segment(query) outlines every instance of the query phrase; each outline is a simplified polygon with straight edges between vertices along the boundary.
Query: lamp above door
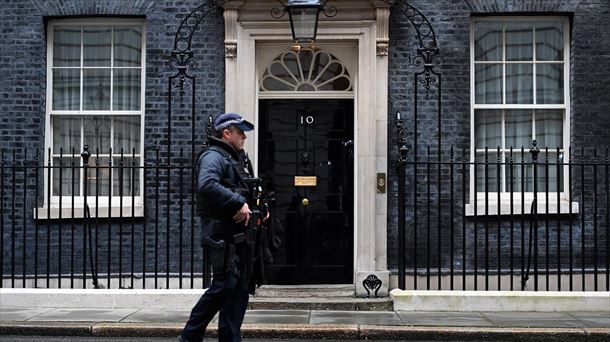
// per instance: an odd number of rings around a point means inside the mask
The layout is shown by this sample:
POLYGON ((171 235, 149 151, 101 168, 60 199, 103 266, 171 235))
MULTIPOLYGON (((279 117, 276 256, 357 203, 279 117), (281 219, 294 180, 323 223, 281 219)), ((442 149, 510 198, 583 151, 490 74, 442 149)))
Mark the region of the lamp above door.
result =
POLYGON ((272 16, 277 19, 283 17, 285 13, 288 13, 290 22, 292 35, 295 45, 292 49, 300 50, 300 44, 309 44, 310 48, 314 48, 314 45, 317 33, 319 15, 321 11, 328 17, 334 17, 336 14, 336 7, 325 6, 328 0, 323 1, 317 0, 288 0, 283 9, 274 8, 272 11, 272 16))

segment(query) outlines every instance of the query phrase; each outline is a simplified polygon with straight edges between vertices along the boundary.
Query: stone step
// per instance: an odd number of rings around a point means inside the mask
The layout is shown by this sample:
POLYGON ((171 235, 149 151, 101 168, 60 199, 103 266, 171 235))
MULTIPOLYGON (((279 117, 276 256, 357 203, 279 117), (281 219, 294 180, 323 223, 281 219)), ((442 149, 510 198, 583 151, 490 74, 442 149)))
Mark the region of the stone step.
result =
POLYGON ((274 298, 268 297, 251 297, 249 303, 249 309, 254 310, 323 310, 346 311, 393 311, 393 301, 389 298, 369 298, 339 297, 334 298, 314 297, 278 297, 274 298))
POLYGON ((284 298, 290 297, 305 298, 317 297, 328 298, 347 297, 354 298, 355 286, 352 284, 342 285, 264 285, 256 289, 256 297, 279 298, 277 297, 284 298))

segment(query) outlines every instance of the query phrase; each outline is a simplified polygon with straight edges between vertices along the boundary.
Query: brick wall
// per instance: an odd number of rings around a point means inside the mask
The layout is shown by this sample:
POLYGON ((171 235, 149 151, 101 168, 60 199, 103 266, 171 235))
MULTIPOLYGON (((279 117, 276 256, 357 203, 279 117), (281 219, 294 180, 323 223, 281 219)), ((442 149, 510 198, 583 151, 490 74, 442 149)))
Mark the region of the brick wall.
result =
MULTIPOLYGON (((462 160, 462 150, 469 156, 470 138, 470 15, 532 15, 543 14, 566 15, 573 19, 571 23, 571 57, 570 92, 571 96, 570 141, 580 161, 581 148, 585 149, 585 159, 592 160, 593 148, 598 148, 598 158, 610 141, 610 117, 606 109, 610 104, 610 83, 608 79, 610 64, 609 3, 601 0, 583 1, 460 1, 444 0, 432 2, 415 0, 409 2, 427 17, 435 31, 442 59, 441 155, 444 162, 451 160, 450 150, 453 145, 456 159, 462 160)), ((466 247, 461 243, 463 206, 461 187, 464 175, 458 166, 454 171, 454 221, 451 225, 449 166, 443 166, 439 193, 438 168, 433 164, 429 174, 425 165, 420 165, 417 172, 418 188, 417 233, 419 242, 418 265, 422 267, 428 259, 426 244, 430 230, 431 265, 449 268, 450 229, 454 229, 454 267, 461 268, 464 249, 473 260, 474 222, 471 218, 466 219, 466 247), (439 248, 442 252, 439 260, 437 254, 439 248), (431 211, 426 211, 429 202, 431 211)), ((398 208, 396 162, 397 154, 394 112, 400 111, 405 119, 407 145, 410 150, 408 159, 413 161, 413 142, 414 74, 422 69, 413 63, 418 45, 416 32, 403 14, 393 10, 390 20, 389 85, 389 148, 390 152, 388 206, 388 258, 391 269, 397 266, 397 212, 398 208)), ((592 257, 595 213, 598 220, 598 243, 600 255, 605 255, 606 237, 602 223, 605 218, 605 197, 608 190, 602 167, 598 167, 597 183, 593 182, 593 167, 586 167, 584 171, 573 169, 573 179, 586 180, 573 185, 573 200, 585 204, 584 236, 587 266, 592 266, 592 257), (598 212, 594 212, 594 188, 598 188, 598 212)), ((439 118, 434 95, 426 101, 419 86, 417 152, 420 161, 426 161, 429 155, 431 161, 438 161, 439 118)), ((407 166, 406 211, 407 215, 407 264, 413 265, 414 207, 413 191, 414 169, 412 164, 407 166)), ((581 228, 583 214, 569 218, 562 217, 560 254, 567 255, 569 221, 574 227, 572 238, 578 249, 573 252, 580 255, 582 236, 581 228)), ((496 221, 488 222, 484 219, 478 223, 477 255, 483 261, 485 246, 485 227, 498 227, 496 221)), ((500 248, 508 255, 511 238, 509 219, 505 216, 499 226, 502 233, 500 248)), ((557 234, 553 224, 555 217, 542 217, 544 227, 550 218, 550 253, 556 256, 557 234)), ((492 230, 489 247, 494 250, 498 247, 496 230, 492 230)), ((518 243, 521 233, 517 226, 512 237, 518 243)), ((507 268, 509 264, 507 255, 503 255, 502 268, 507 268)), ((492 250, 490 260, 494 266, 498 260, 492 250)), ((545 233, 541 230, 539 234, 540 241, 545 241, 545 233)), ((513 248, 515 254, 520 253, 520 246, 513 248)), ((470 261, 467 268, 475 266, 470 261)), ((599 264, 605 265, 604 257, 599 264)), ((546 254, 545 246, 540 252, 546 254)), ((465 182, 468 188, 468 174, 465 182)))
MULTIPOLYGON (((11 0, 3 2, 0 11, 3 19, 0 23, 0 145, 5 154, 4 163, 11 165, 13 148, 18 148, 15 158, 23 161, 25 146, 30 159, 44 144, 46 77, 46 21, 50 18, 122 15, 144 17, 147 23, 145 125, 146 164, 168 163, 168 78, 177 72, 164 66, 173 47, 174 36, 180 22, 201 1, 76 1, 11 0), (156 159, 157 147, 161 160, 156 159)), ((571 16, 571 98, 570 141, 577 151, 584 147, 586 155, 592 155, 591 148, 605 146, 610 140, 610 95, 610 4, 604 0, 498 1, 477 0, 412 0, 411 4, 429 19, 436 33, 442 59, 441 153, 444 160, 450 159, 450 147, 454 145, 456 158, 461 158, 462 151, 470 147, 470 86, 469 53, 470 15, 479 15, 556 13, 571 16)), ((191 151, 191 87, 182 98, 172 89, 172 163, 179 166, 181 149, 185 165, 203 140, 207 116, 222 111, 224 101, 223 22, 221 13, 215 13, 202 21, 192 43, 197 68, 188 71, 197 80, 195 98, 195 151, 191 151)), ((405 119, 407 142, 413 155, 413 95, 414 73, 420 70, 416 63, 417 33, 401 13, 393 10, 390 22, 389 125, 388 258, 391 269, 396 267, 397 200, 395 111, 400 111, 405 119)), ((71 256, 68 247, 72 241, 71 225, 61 229, 44 221, 34 222, 29 208, 43 205, 41 196, 36 197, 34 177, 28 177, 27 192, 22 187, 23 170, 14 175, 4 174, 2 211, 12 215, 3 215, 3 274, 11 274, 11 237, 15 236, 16 273, 22 269, 23 246, 34 246, 35 230, 40 229, 38 245, 39 271, 46 270, 47 241, 55 254, 61 240, 63 273, 71 256), (17 184, 13 197, 12 183, 17 184)), ((146 263, 141 255, 135 255, 136 271, 154 266, 154 250, 159 251, 158 265, 164 265, 167 254, 173 259, 176 255, 181 221, 183 225, 182 241, 198 240, 191 233, 190 197, 185 198, 185 211, 179 212, 180 173, 160 171, 158 183, 154 170, 146 174, 146 186, 151 190, 159 184, 159 197, 153 191, 147 198, 147 218, 134 221, 136 250, 147 245, 146 263), (152 224, 157 213, 160 218, 158 231, 152 224)), ((442 169, 440 192, 436 168, 418 167, 417 178, 431 180, 430 195, 424 181, 418 190, 419 238, 427 239, 426 204, 431 202, 431 259, 439 250, 444 253, 433 263, 448 266, 450 242, 444 239, 438 243, 437 228, 444 234, 451 228, 448 215, 450 201, 448 167, 442 169), (441 220, 435 220, 439 196, 441 200, 441 220)), ((420 96, 419 105, 417 147, 420 160, 426 160, 429 145, 431 161, 438 158, 438 120, 437 105, 432 94, 429 101, 420 96)), ((109 241, 115 247, 122 240, 128 254, 131 248, 131 222, 124 222, 124 235, 119 238, 117 233, 121 228, 117 220, 101 223, 99 242, 104 251, 109 241), (108 227, 113 232, 108 240, 108 227)), ((591 247, 594 226, 592 221, 594 194, 575 186, 573 193, 576 201, 585 201, 585 248, 591 247)), ((454 169, 454 216, 458 221, 463 213, 461 184, 464 175, 460 169, 454 169)), ((574 177, 586 179, 585 188, 596 185, 603 187, 604 181, 593 185, 593 170, 587 167, 583 172, 574 169, 574 177)), ((472 242, 464 248, 457 240, 454 246, 454 266, 461 267, 459 255, 473 248, 472 242)), ((573 236, 575 243, 582 243, 581 216, 571 218, 574 227, 573 236)), ((413 187, 407 187, 407 222, 413 221, 413 187)), ((77 220, 75 260, 82 259, 81 229, 77 220)), ((34 249, 25 248, 26 270, 33 271, 34 249)), ((50 271, 56 272, 59 267, 59 255, 50 254, 50 271)), ((182 191, 188 194, 190 178, 188 171, 184 174, 182 191)), ((510 244, 510 238, 503 234, 500 246, 504 248, 510 244)), ((407 169, 407 183, 414 179, 414 168, 407 169)), ((113 255, 112 271, 118 271, 118 257, 113 255)), ((106 270, 105 258, 100 258, 100 272, 106 270)), ((477 243, 480 254, 486 244, 480 239, 477 243)), ((123 270, 131 266, 129 258, 124 258, 123 270)), ((466 234, 471 242, 474 231, 468 227, 466 234)), ((507 232, 510 228, 504 221, 500 228, 507 232)), ((407 231, 407 239, 412 242, 413 231, 407 231)), ((551 245, 556 245, 557 237, 551 234, 551 245)), ((169 271, 177 271, 177 264, 170 264, 169 271)), ((418 257, 420 262, 427 259, 426 252, 418 257)), ((567 236, 561 235, 562 245, 566 246, 567 236)), ((36 169, 30 167, 25 171, 35 175, 36 169)), ((520 238, 520 231, 514 231, 514 238, 520 238)), ((598 212, 600 219, 606 213, 598 212)))
MULTIPOLYGON (((99 1, 71 0, 65 1, 13 0, 4 2, 0 8, 0 40, 2 44, 0 55, 2 81, 0 88, 0 147, 4 152, 3 165, 12 165, 14 160, 21 166, 27 149, 27 158, 32 160, 36 152, 42 153, 44 146, 46 79, 46 23, 50 19, 97 17, 138 17, 146 19, 146 65, 145 124, 144 141, 146 165, 168 164, 168 93, 169 77, 176 74, 177 70, 166 66, 174 44, 175 35, 181 21, 196 7, 202 5, 203 1, 99 1), (156 148, 160 150, 160 160, 156 159, 156 148), (13 160, 13 150, 18 151, 13 160)), ((171 161, 175 167, 168 176, 167 170, 160 170, 158 182, 155 171, 148 170, 145 176, 147 189, 159 188, 159 199, 153 190, 147 198, 147 218, 130 221, 118 219, 98 221, 98 234, 100 250, 105 254, 109 242, 113 247, 111 272, 118 272, 118 242, 124 246, 123 271, 131 269, 132 227, 134 232, 135 272, 143 269, 142 243, 147 245, 146 268, 153 269, 155 261, 154 251, 159 251, 158 264, 164 266, 168 255, 172 262, 169 266, 169 272, 178 273, 178 240, 182 238, 189 246, 184 250, 183 267, 189 271, 191 248, 195 254, 195 270, 201 272, 201 253, 197 226, 191 224, 191 169, 185 168, 181 179, 178 167, 190 164, 192 148, 191 109, 191 81, 185 89, 186 93, 182 98, 173 87, 171 161), (158 239, 155 240, 155 226, 150 224, 158 213, 158 239), (182 213, 180 209, 180 196, 184 199, 182 213), (148 238, 143 239, 144 229, 148 238), (195 242, 190 246, 191 236, 195 242)), ((2 192, 2 211, 12 215, 2 215, 3 231, 3 274, 22 273, 24 256, 26 261, 25 268, 28 274, 34 273, 34 263, 38 263, 38 273, 46 272, 48 259, 50 273, 70 273, 70 259, 75 258, 75 274, 82 272, 83 245, 83 229, 81 220, 64 220, 60 228, 56 221, 33 220, 32 207, 43 205, 42 184, 35 185, 36 165, 42 165, 42 157, 27 166, 27 191, 24 191, 23 168, 15 173, 15 183, 8 168, 4 172, 2 192), (61 259, 58 251, 62 244, 61 259), (71 251, 72 241, 76 247, 71 251)), ((195 156, 203 142, 208 115, 222 112, 224 104, 224 25, 221 11, 214 11, 202 20, 192 39, 193 64, 187 73, 195 78, 195 156)), ((107 272, 107 257, 103 255, 98 258, 100 272, 107 272)), ((167 267, 159 266, 163 273, 167 267)))

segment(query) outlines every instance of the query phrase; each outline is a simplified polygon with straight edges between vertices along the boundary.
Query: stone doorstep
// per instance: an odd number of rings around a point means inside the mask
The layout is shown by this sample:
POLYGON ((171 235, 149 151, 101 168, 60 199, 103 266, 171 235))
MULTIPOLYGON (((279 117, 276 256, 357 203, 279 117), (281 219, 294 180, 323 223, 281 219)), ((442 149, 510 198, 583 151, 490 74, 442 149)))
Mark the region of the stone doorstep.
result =
POLYGON ((256 297, 269 297, 273 298, 282 297, 282 298, 289 297, 324 297, 328 298, 345 297, 354 297, 355 287, 352 283, 345 285, 266 285, 261 286, 256 289, 256 297))
POLYGON ((390 298, 377 298, 367 299, 354 297, 355 286, 351 284, 345 285, 300 285, 296 286, 284 285, 265 285, 257 288, 256 295, 250 298, 249 309, 270 310, 326 310, 349 311, 393 311, 393 304, 390 298))
MULTIPOLYGON (((242 329, 242 335, 246 338, 271 339, 302 339, 367 340, 433 340, 444 341, 451 340, 474 341, 505 341, 509 340, 530 341, 552 340, 563 341, 610 341, 610 328, 494 328, 472 327, 423 327, 401 326, 380 326, 348 324, 344 325, 278 324, 243 324, 242 329)), ((76 324, 66 323, 0 322, 0 335, 76 336, 123 337, 176 337, 183 328, 183 324, 119 323, 80 323, 76 324)), ((217 326, 210 326, 207 337, 215 337, 217 333, 217 326)))
POLYGON ((299 297, 274 298, 258 297, 251 297, 249 303, 249 309, 258 310, 325 310, 348 311, 393 311, 393 301, 389 298, 379 298, 369 299, 349 297, 328 298, 318 297, 303 298, 299 297))

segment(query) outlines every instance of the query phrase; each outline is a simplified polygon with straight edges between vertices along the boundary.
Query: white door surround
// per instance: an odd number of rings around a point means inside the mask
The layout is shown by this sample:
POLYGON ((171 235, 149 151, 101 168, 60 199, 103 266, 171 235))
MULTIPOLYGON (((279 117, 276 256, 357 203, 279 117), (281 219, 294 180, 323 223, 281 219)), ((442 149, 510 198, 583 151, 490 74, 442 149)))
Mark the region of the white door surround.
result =
MULTIPOLYGON (((320 20, 316 44, 334 54, 348 67, 354 86, 355 125, 354 130, 354 204, 355 208, 354 227, 354 282, 356 286, 356 296, 367 295, 362 282, 371 274, 377 276, 383 283, 378 295, 384 296, 388 295, 389 275, 387 268, 387 202, 386 193, 377 193, 376 180, 377 173, 387 173, 387 51, 383 47, 387 47, 387 17, 389 10, 385 7, 376 9, 368 0, 352 1, 343 6, 368 6, 369 11, 384 20, 342 20, 340 7, 334 21, 320 20)), ((269 8, 241 1, 225 8, 225 65, 226 71, 225 94, 225 111, 238 112, 257 126, 258 120, 259 78, 267 65, 280 53, 291 46, 291 34, 289 24, 285 19, 281 21, 266 18, 273 4, 269 4, 269 8)), ((256 129, 245 146, 257 170, 258 133, 256 129)), ((298 97, 318 98, 315 92, 298 97)))

